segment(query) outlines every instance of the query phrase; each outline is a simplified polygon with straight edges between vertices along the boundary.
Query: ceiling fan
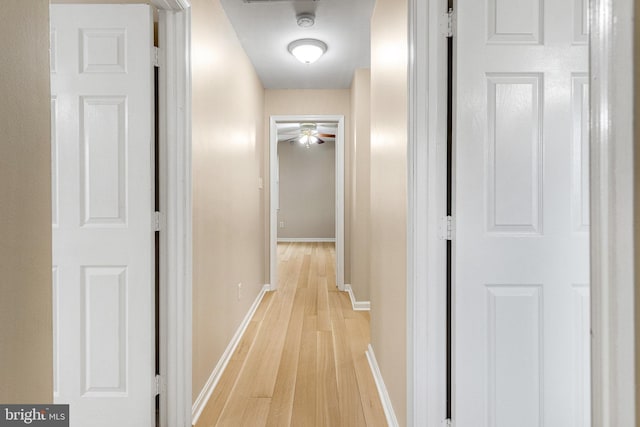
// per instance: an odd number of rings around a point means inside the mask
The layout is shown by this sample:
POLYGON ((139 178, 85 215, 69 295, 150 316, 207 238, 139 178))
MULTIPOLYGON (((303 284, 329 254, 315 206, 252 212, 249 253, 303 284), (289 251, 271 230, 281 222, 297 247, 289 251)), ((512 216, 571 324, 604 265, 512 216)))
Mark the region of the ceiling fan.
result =
POLYGON ((335 139, 335 129, 338 124, 330 123, 289 123, 280 125, 278 129, 279 138, 279 142, 288 142, 292 143, 299 142, 309 148, 311 144, 322 144, 331 139, 335 139))

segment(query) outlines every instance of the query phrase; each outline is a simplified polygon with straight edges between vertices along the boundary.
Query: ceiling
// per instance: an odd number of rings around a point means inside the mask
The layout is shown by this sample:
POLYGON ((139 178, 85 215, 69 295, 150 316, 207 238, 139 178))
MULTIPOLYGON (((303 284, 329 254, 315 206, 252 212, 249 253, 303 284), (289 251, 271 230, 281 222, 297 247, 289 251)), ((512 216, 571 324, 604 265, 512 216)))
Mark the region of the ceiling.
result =
POLYGON ((370 63, 370 19, 375 0, 249 0, 220 0, 236 32, 241 43, 254 66, 264 87, 268 89, 344 89, 350 87, 354 70, 358 68, 368 68, 370 63), (288 52, 287 47, 290 42, 301 38, 316 38, 326 43, 328 47, 327 52, 314 64, 303 64, 298 61, 288 52), (315 13, 315 25, 308 28, 297 27, 296 16, 301 13, 315 13))

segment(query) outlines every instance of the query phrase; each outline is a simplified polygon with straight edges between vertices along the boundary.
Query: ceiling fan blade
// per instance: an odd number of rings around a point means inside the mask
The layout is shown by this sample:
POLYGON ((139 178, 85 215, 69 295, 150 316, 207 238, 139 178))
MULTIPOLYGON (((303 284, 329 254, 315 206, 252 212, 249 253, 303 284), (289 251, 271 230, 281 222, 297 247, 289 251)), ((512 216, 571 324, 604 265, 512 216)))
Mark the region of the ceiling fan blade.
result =
POLYGON ((299 140, 299 136, 295 136, 295 137, 290 138, 278 141, 281 142, 288 142, 292 143, 297 141, 299 140))
POLYGON ((315 136, 322 137, 331 138, 335 138, 335 134, 319 133, 315 136))
POLYGON ((322 144, 326 142, 324 140, 319 138, 316 135, 317 143, 318 144, 322 144))

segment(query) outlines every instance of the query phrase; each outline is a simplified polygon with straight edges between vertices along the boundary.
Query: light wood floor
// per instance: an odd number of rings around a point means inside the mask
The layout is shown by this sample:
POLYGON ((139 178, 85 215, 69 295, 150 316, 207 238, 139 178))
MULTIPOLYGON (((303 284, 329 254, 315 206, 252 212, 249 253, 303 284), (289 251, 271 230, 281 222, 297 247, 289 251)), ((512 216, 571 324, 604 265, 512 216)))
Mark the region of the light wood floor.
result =
POLYGON ((203 427, 223 426, 326 427, 387 426, 365 353, 369 340, 369 312, 353 311, 347 294, 338 291, 335 285, 335 252, 333 243, 280 243, 278 247, 278 264, 279 286, 277 291, 266 294, 229 363, 196 426, 203 427))

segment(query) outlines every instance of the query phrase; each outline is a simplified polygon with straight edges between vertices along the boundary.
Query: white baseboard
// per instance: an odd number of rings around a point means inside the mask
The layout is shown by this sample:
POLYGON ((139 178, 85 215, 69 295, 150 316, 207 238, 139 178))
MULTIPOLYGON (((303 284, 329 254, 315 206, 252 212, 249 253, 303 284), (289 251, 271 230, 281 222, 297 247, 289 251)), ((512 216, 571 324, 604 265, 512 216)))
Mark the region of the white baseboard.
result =
POLYGON ((353 292, 352 288, 350 284, 345 284, 344 286, 344 290, 348 293, 351 301, 352 307, 354 311, 370 311, 370 302, 368 301, 357 301, 353 292))
POLYGON ((192 409, 192 425, 196 424, 211 396, 226 367, 239 343, 254 314, 267 291, 271 290, 269 285, 264 285, 228 345, 225 351, 215 367, 205 385, 193 404, 192 409))
POLYGON ((379 396, 381 401, 388 425, 391 427, 399 427, 398 421, 392 406, 392 404, 385 385, 371 344, 369 344, 366 354, 369 365, 375 381, 379 396))
POLYGON ((310 242, 308 243, 315 242, 336 242, 336 238, 279 238, 278 237, 277 242, 282 242, 286 243, 290 242, 295 243, 299 242, 303 243, 310 242))

